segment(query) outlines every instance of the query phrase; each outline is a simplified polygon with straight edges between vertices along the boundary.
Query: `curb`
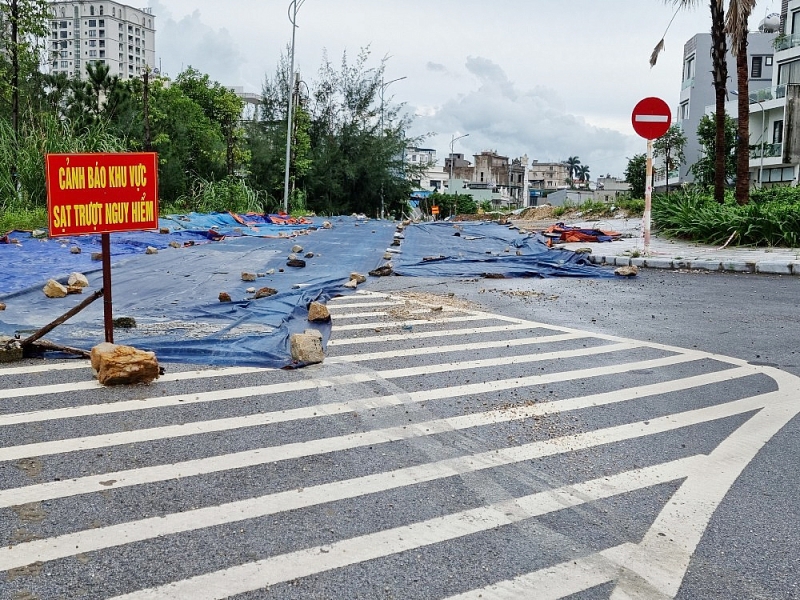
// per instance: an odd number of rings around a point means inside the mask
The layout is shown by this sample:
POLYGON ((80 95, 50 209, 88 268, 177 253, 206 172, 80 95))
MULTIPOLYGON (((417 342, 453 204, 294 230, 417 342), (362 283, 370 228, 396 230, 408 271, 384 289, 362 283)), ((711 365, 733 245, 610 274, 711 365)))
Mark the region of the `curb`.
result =
POLYGON ((726 260, 722 261, 706 259, 676 260, 663 258, 657 258, 589 255, 588 259, 592 264, 610 266, 635 266, 639 268, 667 269, 672 270, 699 270, 713 272, 755 273, 762 274, 800 276, 800 261, 734 261, 726 260))

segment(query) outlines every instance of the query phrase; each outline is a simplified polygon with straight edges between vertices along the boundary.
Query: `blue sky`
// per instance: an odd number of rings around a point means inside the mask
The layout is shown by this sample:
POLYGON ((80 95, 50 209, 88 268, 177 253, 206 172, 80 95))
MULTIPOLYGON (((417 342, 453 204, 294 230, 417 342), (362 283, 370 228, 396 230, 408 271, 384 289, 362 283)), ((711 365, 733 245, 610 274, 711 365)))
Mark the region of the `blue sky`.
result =
MULTIPOLYGON (((632 132, 629 113, 641 97, 660 96, 674 109, 680 92, 683 45, 693 34, 708 32, 710 25, 706 3, 677 15, 666 37, 666 50, 652 70, 647 60, 675 12, 672 4, 657 0, 534 0, 530 1, 410 0, 389 2, 373 0, 307 0, 298 13, 296 63, 305 80, 313 80, 325 52, 337 64, 345 51, 353 58, 362 47, 370 46, 374 64, 389 55, 385 79, 406 78, 387 87, 387 96, 416 115, 410 134, 434 133, 423 144, 438 150, 440 164, 444 162, 452 135, 471 134, 457 143, 456 151, 469 155, 491 149, 511 157, 527 154, 532 159, 554 162, 575 154, 591 167, 592 178, 606 173, 622 177, 629 156, 645 151, 645 142, 632 132)), ((268 0, 150 0, 156 16, 156 53, 164 71, 173 77, 189 64, 226 85, 243 86, 246 91, 259 92, 266 73, 273 74, 281 52, 292 39, 287 14, 289 2, 268 0)), ((753 30, 767 13, 780 11, 779 0, 761 0, 750 23, 753 30)))

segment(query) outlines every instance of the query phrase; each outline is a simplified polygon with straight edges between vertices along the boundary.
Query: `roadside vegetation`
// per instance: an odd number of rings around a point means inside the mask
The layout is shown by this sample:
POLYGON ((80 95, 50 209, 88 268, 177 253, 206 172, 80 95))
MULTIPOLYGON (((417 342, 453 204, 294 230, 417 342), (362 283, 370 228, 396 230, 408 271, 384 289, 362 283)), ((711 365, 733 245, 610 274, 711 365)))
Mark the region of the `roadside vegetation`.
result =
POLYGON ((319 70, 309 70, 296 85, 290 86, 289 65, 285 56, 277 57, 274 74, 265 76, 258 110, 246 110, 243 99, 191 65, 171 80, 149 72, 136 79, 120 79, 103 64, 88 62, 84 79, 40 73, 39 64, 55 62, 60 56, 44 45, 50 36, 50 6, 46 0, 0 1, 0 29, 16 33, 0 43, 0 221, 1 229, 43 227, 46 202, 44 154, 58 152, 155 151, 159 158, 159 195, 161 212, 207 211, 278 212, 284 205, 288 105, 294 103, 290 154, 288 210, 294 214, 339 214, 362 213, 376 217, 383 205, 387 214, 401 214, 412 189, 411 182, 425 167, 404 164, 404 149, 423 140, 406 137, 411 117, 383 91, 385 60, 374 60, 368 48, 333 63, 324 55, 319 70))
POLYGON ((668 196, 660 195, 653 198, 653 220, 655 229, 662 235, 714 245, 732 244, 736 245, 800 247, 800 188, 790 187, 779 187, 753 191, 750 195, 750 203, 743 205, 737 204, 732 191, 727 192, 723 203, 716 202, 711 194, 703 193, 697 188, 673 193, 668 196))

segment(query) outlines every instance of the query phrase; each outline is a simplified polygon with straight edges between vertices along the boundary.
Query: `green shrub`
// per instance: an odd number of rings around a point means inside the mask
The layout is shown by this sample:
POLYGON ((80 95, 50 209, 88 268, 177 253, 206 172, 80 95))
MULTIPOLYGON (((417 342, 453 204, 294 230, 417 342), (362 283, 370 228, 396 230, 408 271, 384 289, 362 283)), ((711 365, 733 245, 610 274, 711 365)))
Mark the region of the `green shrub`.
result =
POLYGON ((653 199, 653 220, 655 228, 664 235, 714 245, 724 244, 733 234, 735 243, 741 245, 800 247, 800 203, 796 194, 785 191, 754 194, 755 198, 748 205, 738 206, 729 192, 723 204, 716 203, 711 196, 692 189, 653 199))

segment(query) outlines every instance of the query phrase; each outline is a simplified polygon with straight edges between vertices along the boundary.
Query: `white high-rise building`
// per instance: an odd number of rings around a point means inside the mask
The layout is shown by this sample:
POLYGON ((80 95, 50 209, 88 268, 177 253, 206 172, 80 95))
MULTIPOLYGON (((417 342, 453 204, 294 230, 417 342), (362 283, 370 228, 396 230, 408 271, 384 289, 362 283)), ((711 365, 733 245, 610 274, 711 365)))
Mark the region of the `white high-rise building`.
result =
POLYGON ((69 77, 79 76, 86 79, 86 64, 91 63, 107 64, 109 68, 109 75, 129 79, 141 76, 147 66, 155 68, 155 17, 150 8, 137 9, 117 2, 92 0, 50 1, 51 9, 50 33, 47 47, 49 73, 63 73, 69 77))

